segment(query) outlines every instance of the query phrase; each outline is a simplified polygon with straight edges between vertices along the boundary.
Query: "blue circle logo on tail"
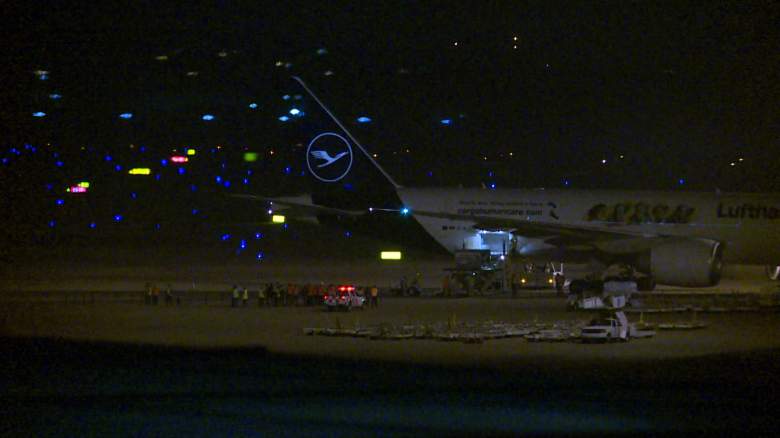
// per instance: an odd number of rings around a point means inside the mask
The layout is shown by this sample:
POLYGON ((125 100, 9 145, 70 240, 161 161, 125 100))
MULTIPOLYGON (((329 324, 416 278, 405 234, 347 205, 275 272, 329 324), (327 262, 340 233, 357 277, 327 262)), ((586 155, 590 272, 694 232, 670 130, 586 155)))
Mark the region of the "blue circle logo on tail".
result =
POLYGON ((308 169, 314 177, 323 182, 335 182, 344 178, 350 172, 353 162, 353 151, 349 142, 342 136, 336 133, 330 132, 326 132, 318 135, 312 139, 307 148, 306 153, 306 160, 308 169))

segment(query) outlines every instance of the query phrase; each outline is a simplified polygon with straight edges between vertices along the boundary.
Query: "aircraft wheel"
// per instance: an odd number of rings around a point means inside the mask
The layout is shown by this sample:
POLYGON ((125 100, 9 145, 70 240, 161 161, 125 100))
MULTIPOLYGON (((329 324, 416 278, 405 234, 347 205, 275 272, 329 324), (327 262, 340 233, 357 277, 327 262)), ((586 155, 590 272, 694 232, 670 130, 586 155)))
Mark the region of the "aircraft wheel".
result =
POLYGON ((642 292, 651 291, 655 289, 656 284, 654 280, 650 275, 645 277, 637 278, 636 282, 637 286, 637 290, 642 292))
POLYGON ((587 282, 584 280, 574 280, 570 283, 569 287, 570 293, 578 295, 582 294, 585 290, 587 286, 587 282))

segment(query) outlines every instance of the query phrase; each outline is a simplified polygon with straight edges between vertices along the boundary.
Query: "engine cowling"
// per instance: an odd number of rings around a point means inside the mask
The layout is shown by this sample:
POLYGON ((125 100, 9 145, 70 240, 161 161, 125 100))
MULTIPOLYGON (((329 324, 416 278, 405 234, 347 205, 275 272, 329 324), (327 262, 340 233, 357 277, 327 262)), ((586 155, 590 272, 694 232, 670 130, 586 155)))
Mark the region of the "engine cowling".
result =
POLYGON ((663 243, 652 248, 643 258, 638 269, 653 276, 658 283, 675 286, 698 287, 704 287, 716 285, 720 281, 722 269, 722 253, 723 247, 720 242, 702 239, 682 239, 663 243))

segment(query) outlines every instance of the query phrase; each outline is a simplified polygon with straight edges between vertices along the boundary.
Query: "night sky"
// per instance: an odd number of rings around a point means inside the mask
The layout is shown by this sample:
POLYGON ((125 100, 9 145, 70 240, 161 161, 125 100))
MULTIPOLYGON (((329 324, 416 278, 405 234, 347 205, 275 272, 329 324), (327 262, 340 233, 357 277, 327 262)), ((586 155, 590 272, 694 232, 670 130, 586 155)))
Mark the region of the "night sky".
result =
MULTIPOLYGON (((278 195, 307 190, 296 161, 295 120, 279 121, 295 104, 290 74, 302 76, 398 181, 404 185, 607 188, 777 192, 780 143, 780 6, 772 2, 551 2, 457 2, 249 2, 239 5, 223 2, 177 7, 150 2, 109 3, 57 2, 5 6, 2 126, 2 183, 10 194, 5 209, 17 209, 28 196, 52 206, 61 188, 85 179, 101 182, 92 192, 90 215, 112 215, 128 206, 114 198, 131 198, 126 169, 143 163, 164 177, 157 187, 139 187, 166 204, 176 199, 188 213, 205 187, 218 176, 234 181, 233 187, 210 183, 211 189, 278 195), (188 163, 186 180, 173 178, 175 169, 161 167, 158 161, 189 146, 198 149, 200 161, 188 163), (245 151, 259 152, 258 162, 246 163, 241 159, 245 151), (370 117, 371 123, 357 123, 357 117, 370 117), (241 185, 249 170, 253 180, 241 185)), ((34 220, 47 222, 45 212, 34 220)))

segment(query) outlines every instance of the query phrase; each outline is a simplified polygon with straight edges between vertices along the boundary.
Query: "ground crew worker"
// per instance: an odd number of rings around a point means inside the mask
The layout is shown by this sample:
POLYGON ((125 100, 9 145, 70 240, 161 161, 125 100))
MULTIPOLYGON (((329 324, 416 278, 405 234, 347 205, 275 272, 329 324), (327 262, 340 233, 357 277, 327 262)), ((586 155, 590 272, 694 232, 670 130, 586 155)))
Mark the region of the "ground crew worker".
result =
POLYGON ((282 284, 277 282, 274 286, 275 297, 276 305, 278 306, 283 304, 283 293, 282 284))
POLYGON ((314 298, 315 300, 314 305, 318 305, 323 303, 324 297, 327 293, 324 283, 325 282, 319 282, 321 283, 317 286, 316 291, 314 298))
POLYGON ((243 292, 243 297, 242 295, 243 303, 243 307, 246 307, 248 304, 249 295, 248 290, 246 287, 244 287, 243 292))
POLYGON ((370 303, 371 307, 378 307, 378 298, 379 290, 376 285, 372 285, 370 291, 371 299, 370 303))
POLYGON ((239 289, 237 285, 233 285, 231 300, 231 307, 235 307, 238 305, 239 295, 239 289))
POLYGON ((266 297, 264 287, 263 289, 262 284, 258 289, 258 295, 257 293, 258 299, 258 307, 263 307, 266 303, 266 297))
POLYGON ((276 294, 274 288, 273 283, 269 282, 266 287, 266 294, 269 301, 269 305, 276 306, 276 294))
POLYGON ((301 290, 301 286, 299 284, 295 284, 293 285, 292 296, 292 305, 295 306, 300 306, 302 303, 302 298, 300 294, 301 290))

